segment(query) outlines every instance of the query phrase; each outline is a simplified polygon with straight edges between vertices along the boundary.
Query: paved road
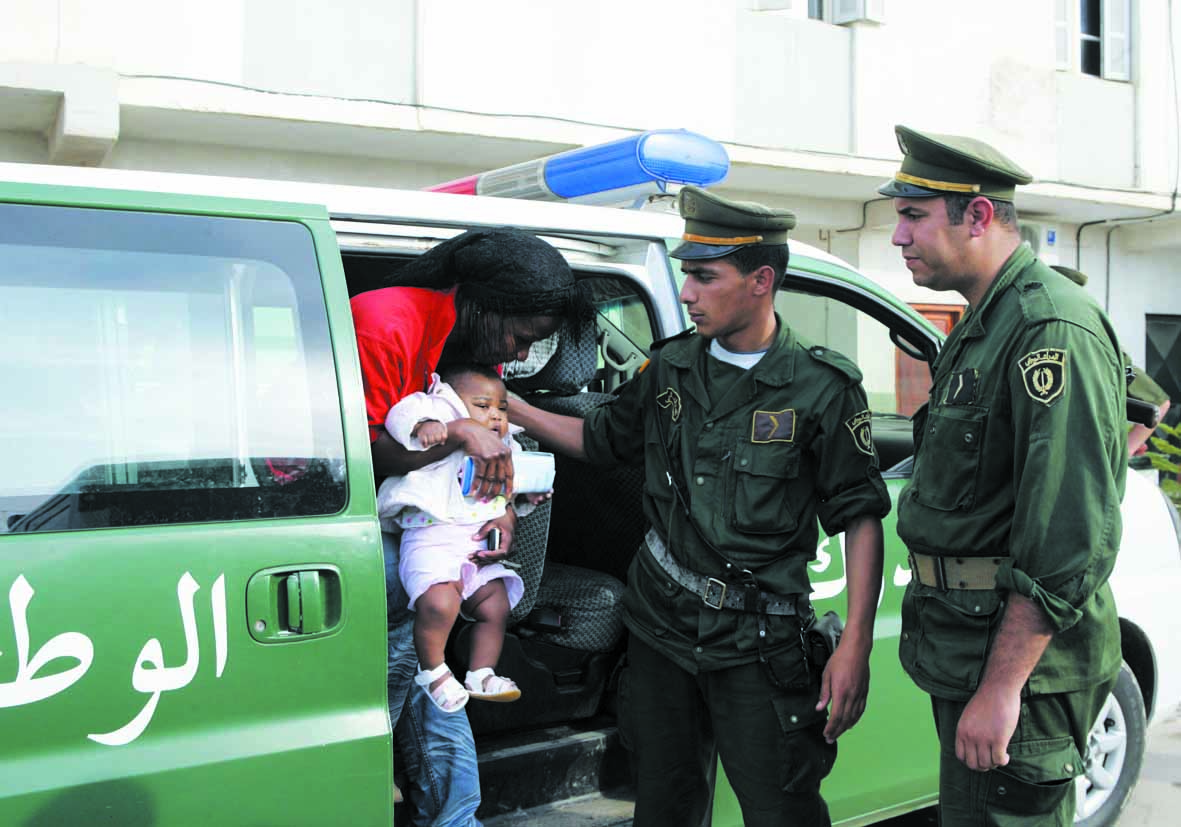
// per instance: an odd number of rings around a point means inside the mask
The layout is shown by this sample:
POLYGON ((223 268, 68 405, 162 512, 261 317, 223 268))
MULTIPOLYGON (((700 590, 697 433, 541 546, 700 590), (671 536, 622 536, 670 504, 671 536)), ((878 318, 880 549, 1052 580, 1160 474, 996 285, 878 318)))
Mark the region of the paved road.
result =
POLYGON ((1166 716, 1160 716, 1150 728, 1144 764, 1139 782, 1124 812, 1118 820, 1119 827, 1161 827, 1181 823, 1181 708, 1166 716))

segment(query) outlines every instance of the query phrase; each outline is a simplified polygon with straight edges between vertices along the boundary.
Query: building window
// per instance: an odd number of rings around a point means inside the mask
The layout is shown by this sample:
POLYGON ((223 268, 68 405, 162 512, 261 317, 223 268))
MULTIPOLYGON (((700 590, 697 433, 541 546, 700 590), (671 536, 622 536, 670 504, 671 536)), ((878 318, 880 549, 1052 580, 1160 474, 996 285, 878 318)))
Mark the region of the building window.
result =
POLYGON ((824 21, 826 8, 830 4, 823 0, 750 0, 750 8, 755 11, 763 11, 782 12, 789 16, 799 18, 807 18, 824 21))
POLYGON ((1131 79, 1130 42, 1131 18, 1131 0, 1056 0, 1055 13, 1056 39, 1055 43, 1057 68, 1066 71, 1075 71, 1110 80, 1127 81, 1131 79))
POLYGON ((1181 418, 1181 315, 1146 314, 1145 370, 1161 387, 1169 396, 1173 403, 1168 419, 1175 425, 1181 418))

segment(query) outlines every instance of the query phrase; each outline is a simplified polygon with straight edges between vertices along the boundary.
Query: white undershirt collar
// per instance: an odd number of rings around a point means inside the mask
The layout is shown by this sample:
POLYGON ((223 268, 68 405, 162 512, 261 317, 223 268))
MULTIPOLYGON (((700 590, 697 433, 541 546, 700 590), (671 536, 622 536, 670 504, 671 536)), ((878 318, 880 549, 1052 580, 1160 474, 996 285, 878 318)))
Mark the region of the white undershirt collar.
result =
POLYGON ((749 369, 759 362, 768 350, 752 352, 732 352, 721 346, 717 339, 713 339, 710 344, 709 351, 710 355, 725 363, 733 365, 743 369, 749 369))

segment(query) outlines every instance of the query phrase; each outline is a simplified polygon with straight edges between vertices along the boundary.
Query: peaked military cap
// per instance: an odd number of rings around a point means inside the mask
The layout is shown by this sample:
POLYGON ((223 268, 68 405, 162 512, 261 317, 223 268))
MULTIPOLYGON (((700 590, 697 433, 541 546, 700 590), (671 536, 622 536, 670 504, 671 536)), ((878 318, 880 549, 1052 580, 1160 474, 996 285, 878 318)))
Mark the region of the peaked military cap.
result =
POLYGON ((680 190, 677 202, 679 213, 685 219, 684 242, 671 252, 670 256, 680 259, 708 259, 724 257, 743 246, 768 246, 786 244, 788 232, 796 226, 796 216, 789 210, 772 208, 756 203, 730 200, 695 186, 689 185, 680 190))
POLYGON ((982 196, 1013 202, 1016 186, 1031 183, 1032 175, 990 145, 970 137, 923 133, 898 124, 895 131, 899 146, 904 156, 901 168, 894 178, 879 187, 878 192, 889 197, 922 198, 956 193, 982 196))

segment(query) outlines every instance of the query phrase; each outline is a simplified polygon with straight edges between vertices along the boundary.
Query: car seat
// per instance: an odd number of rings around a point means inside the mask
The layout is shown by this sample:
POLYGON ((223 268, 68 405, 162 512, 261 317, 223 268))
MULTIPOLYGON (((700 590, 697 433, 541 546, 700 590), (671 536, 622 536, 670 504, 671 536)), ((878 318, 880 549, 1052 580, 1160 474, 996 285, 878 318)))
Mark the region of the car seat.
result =
MULTIPOLYGON (((540 726, 595 715, 623 642, 622 598, 626 568, 646 531, 642 514, 640 469, 634 468, 600 468, 557 454, 554 499, 519 520, 512 559, 525 584, 524 595, 513 612, 498 671, 516 681, 522 688, 522 699, 512 704, 468 704, 468 716, 477 735, 526 726, 540 726)), ((597 370, 596 327, 590 321, 577 336, 559 332, 554 343, 536 349, 545 361, 539 365, 513 365, 506 367, 506 383, 512 391, 543 410, 578 416, 610 399, 610 395, 586 391, 597 370)), ((527 449, 546 450, 546 446, 518 437, 527 449)), ((457 651, 468 651, 465 642, 457 651)))

